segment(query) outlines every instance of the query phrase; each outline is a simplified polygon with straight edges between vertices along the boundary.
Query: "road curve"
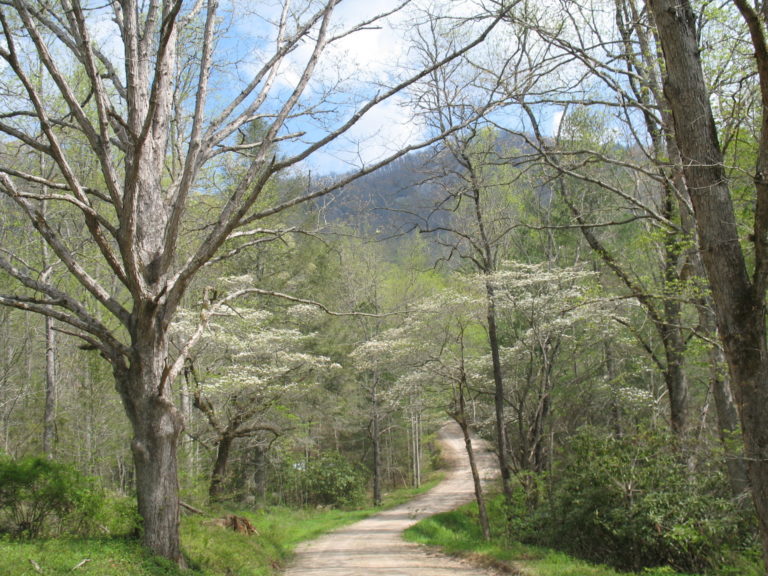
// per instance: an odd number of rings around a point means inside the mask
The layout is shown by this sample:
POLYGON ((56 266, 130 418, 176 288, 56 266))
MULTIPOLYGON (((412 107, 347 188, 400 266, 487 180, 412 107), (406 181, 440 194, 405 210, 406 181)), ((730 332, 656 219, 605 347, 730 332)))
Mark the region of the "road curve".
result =
MULTIPOLYGON (((284 573, 285 576, 487 576, 492 573, 474 567, 465 562, 432 552, 421 546, 402 540, 402 531, 427 516, 454 509, 474 498, 474 490, 462 435, 458 425, 451 423, 440 429, 439 436, 444 458, 450 467, 444 481, 428 492, 402 505, 325 535, 320 538, 303 544, 299 547, 295 558, 284 573)), ((479 464, 485 479, 493 474, 494 468, 491 455, 484 451, 479 464)))

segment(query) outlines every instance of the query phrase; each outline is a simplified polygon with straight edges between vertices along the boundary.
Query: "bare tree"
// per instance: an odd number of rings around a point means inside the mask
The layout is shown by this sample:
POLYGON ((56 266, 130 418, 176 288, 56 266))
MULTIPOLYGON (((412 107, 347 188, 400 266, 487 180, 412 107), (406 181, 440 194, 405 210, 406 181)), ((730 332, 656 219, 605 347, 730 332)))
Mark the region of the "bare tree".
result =
MULTIPOLYGON (((468 21, 474 31, 470 40, 446 53, 429 68, 374 79, 345 98, 343 81, 320 73, 333 58, 334 46, 351 35, 375 27, 409 2, 393 2, 392 10, 345 26, 338 20, 340 0, 283 4, 274 14, 267 4, 194 0, 118 0, 107 2, 9 0, 0 4, 4 88, 0 124, 6 152, 0 166, 0 191, 16 203, 87 298, 41 276, 34 266, 8 253, 0 254, 0 268, 16 280, 19 288, 0 294, 0 303, 54 318, 60 330, 82 339, 108 359, 131 427, 139 511, 144 521, 144 544, 154 552, 183 565, 179 537, 177 445, 184 421, 173 400, 173 385, 200 330, 176 353, 169 348, 169 329, 185 293, 200 270, 219 256, 271 235, 261 224, 269 217, 319 197, 427 143, 429 139, 392 152, 324 188, 310 189, 280 197, 263 194, 272 179, 348 133, 361 119, 427 73, 479 45, 502 15, 468 21), (205 233, 191 246, 179 245, 191 196, 206 189, 215 190, 224 200, 197 228, 205 233), (79 219, 83 236, 73 239, 62 234, 52 214, 42 212, 41 202, 65 207, 79 219), (247 156, 247 169, 224 189, 216 189, 218 169, 232 156, 247 156), (239 131, 258 118, 264 127, 261 141, 244 145, 237 137, 239 131), (53 174, 49 176, 27 167, 30 155, 45 154, 53 174), (98 248, 98 258, 83 258, 81 241, 98 248), (301 120, 323 119, 308 136, 301 120), (286 156, 278 157, 274 151, 279 141, 291 144, 286 156), (244 23, 252 28, 248 36, 235 27, 244 23), (35 78, 38 60, 42 62, 43 78, 35 78), (231 61, 245 52, 252 60, 231 61), (240 33, 238 46, 227 36, 240 33), (45 98, 37 86, 46 83, 45 98)), ((216 290, 208 290, 202 302, 202 324, 216 305, 216 290)))

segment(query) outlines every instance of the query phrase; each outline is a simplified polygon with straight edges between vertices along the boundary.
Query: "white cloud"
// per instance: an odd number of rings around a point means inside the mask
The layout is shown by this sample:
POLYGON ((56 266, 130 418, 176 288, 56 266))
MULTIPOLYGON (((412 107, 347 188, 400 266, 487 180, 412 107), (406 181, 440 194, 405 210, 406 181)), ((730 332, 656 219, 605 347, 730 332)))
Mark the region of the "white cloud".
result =
MULTIPOLYGON (((318 105, 325 113, 312 119, 292 120, 287 132, 306 131, 305 142, 317 141, 351 115, 353 110, 375 94, 397 83, 399 77, 409 74, 410 46, 404 29, 427 0, 414 0, 407 7, 356 32, 342 37, 328 47, 305 93, 304 106, 318 105)), ((315 172, 340 172, 371 164, 422 136, 422 126, 413 120, 411 111, 403 98, 394 97, 373 108, 342 138, 312 156, 306 163, 315 172)), ((370 19, 393 10, 403 0, 347 0, 340 3, 335 10, 331 34, 338 34, 370 19)), ((309 41, 296 49, 282 66, 273 91, 276 103, 296 86, 314 47, 309 41)), ((259 44, 264 51, 259 56, 263 58, 274 45, 274 39, 270 40, 268 19, 275 20, 280 12, 262 12, 237 20, 236 30, 259 44)), ((471 0, 445 2, 443 9, 455 15, 465 15, 478 5, 471 0)), ((298 143, 291 145, 285 143, 287 153, 296 153, 299 149, 298 143)), ((251 72, 261 63, 253 50, 251 72)), ((247 68, 240 68, 247 78, 247 68)))
POLYGON ((328 172, 344 172, 374 163, 392 154, 418 139, 422 134, 421 127, 413 121, 410 110, 401 99, 393 97, 377 106, 367 114, 342 138, 326 150, 320 150, 306 164, 315 171, 328 172))

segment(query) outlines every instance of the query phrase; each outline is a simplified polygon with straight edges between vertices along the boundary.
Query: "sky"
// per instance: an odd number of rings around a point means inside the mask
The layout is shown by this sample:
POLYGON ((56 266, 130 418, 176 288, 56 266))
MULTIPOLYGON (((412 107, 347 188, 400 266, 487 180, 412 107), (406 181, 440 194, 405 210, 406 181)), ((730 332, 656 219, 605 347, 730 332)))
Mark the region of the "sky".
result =
MULTIPOLYGON (((360 94, 371 96, 372 92, 371 83, 392 81, 394 71, 401 73, 410 66, 411 50, 406 36, 412 32, 407 25, 408 20, 424 1, 415 0, 412 5, 370 28, 345 37, 329 49, 325 66, 320 68, 311 89, 318 91, 324 86, 338 81, 343 91, 336 91, 335 99, 339 112, 352 102, 361 102, 360 94), (343 95, 347 91, 347 100, 343 95)), ((395 96, 372 109, 345 135, 326 149, 318 151, 304 163, 304 168, 317 173, 341 173, 375 161, 424 136, 424 128, 413 121, 412 112, 404 97, 395 96)), ((336 10, 334 22, 341 29, 393 9, 401 0, 343 0, 336 10)), ((302 68, 312 49, 311 43, 305 43, 282 69, 275 90, 290 90, 296 85, 302 68)), ((307 140, 318 139, 326 133, 320 128, 303 121, 289 123, 290 131, 307 131, 307 140)), ((254 25, 259 19, 248 21, 244 20, 237 26, 236 33, 254 36, 267 31, 267 24, 262 21, 262 29, 254 25)), ((467 12, 474 3, 469 0, 455 0, 447 4, 455 13, 467 12)), ((285 151, 294 151, 300 148, 296 145, 284 145, 285 151)))
MULTIPOLYGON (((307 94, 317 94, 329 85, 337 84, 332 97, 339 118, 349 115, 343 112, 373 93, 370 82, 390 82, 393 70, 403 70, 402 65, 409 60, 409 45, 405 37, 408 32, 405 23, 410 10, 434 1, 451 6, 453 10, 464 10, 476 0, 411 0, 409 7, 366 29, 344 37, 330 47, 315 75, 307 94)), ((308 7, 311 12, 328 0, 232 0, 219 3, 220 23, 228 30, 216 47, 220 65, 215 71, 209 103, 209 117, 215 117, 274 51, 274 22, 278 20, 282 5, 287 1, 296 11, 308 7)), ((377 106, 343 137, 327 149, 319 151, 303 163, 303 167, 316 173, 342 173, 360 165, 370 163, 419 136, 422 130, 412 121, 411 111, 402 98, 394 97, 377 106)), ((102 52, 108 55, 118 71, 124 70, 124 52, 112 9, 103 3, 95 3, 88 11, 92 37, 102 52)), ((404 0, 342 0, 334 11, 333 25, 337 31, 392 10, 404 0)), ((305 62, 312 50, 312 42, 304 42, 282 66, 273 89, 274 103, 295 87, 305 62)), ((296 152, 327 133, 318 123, 289 121, 286 132, 306 131, 306 140, 292 146, 284 145, 286 152, 296 152)), ((185 10, 195 2, 185 3, 185 10)))
MULTIPOLYGON (((338 112, 336 122, 349 116, 349 111, 372 95, 375 83, 389 84, 413 66, 414 52, 407 36, 414 34, 413 19, 429 4, 436 4, 449 15, 462 16, 475 13, 479 0, 412 0, 406 8, 366 29, 347 36, 331 45, 306 94, 316 96, 332 85, 331 106, 324 106, 324 113, 311 122, 304 118, 289 121, 284 133, 305 132, 306 136, 299 142, 281 144, 284 153, 295 153, 328 133, 321 121, 338 112)), ((376 106, 342 137, 327 147, 316 152, 301 165, 316 174, 342 173, 376 161, 425 136, 425 128, 413 119, 413 111, 405 95, 398 95, 376 106)), ((279 17, 283 0, 231 0, 234 7, 220 14, 230 30, 217 47, 223 65, 217 71, 218 97, 212 97, 209 105, 212 118, 274 51, 274 23, 279 17)), ((334 28, 340 30, 392 10, 404 0, 342 0, 334 12, 334 28)), ((304 42, 282 66, 268 103, 277 102, 295 87, 304 65, 312 50, 312 42, 304 42)), ((119 59, 122 52, 114 24, 106 10, 94 12, 95 36, 102 49, 119 59)), ((292 5, 298 8, 320 4, 322 0, 292 0, 292 5)), ((551 122, 559 121, 556 115, 551 122)))

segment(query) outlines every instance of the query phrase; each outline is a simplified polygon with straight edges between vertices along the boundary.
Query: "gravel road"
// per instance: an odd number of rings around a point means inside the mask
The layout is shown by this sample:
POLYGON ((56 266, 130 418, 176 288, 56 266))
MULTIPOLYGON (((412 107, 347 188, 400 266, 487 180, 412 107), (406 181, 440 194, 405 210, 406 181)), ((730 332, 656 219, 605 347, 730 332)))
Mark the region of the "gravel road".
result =
MULTIPOLYGON (((492 573, 474 567, 465 562, 436 553, 416 544, 406 542, 402 538, 403 531, 424 517, 453 509, 474 498, 474 489, 463 440, 459 427, 452 423, 445 426, 439 434, 444 459, 451 465, 444 481, 428 492, 399 507, 389 510, 306 543, 299 547, 296 558, 286 571, 284 576, 487 576, 492 573)), ((491 454, 485 452, 479 463, 485 479, 493 474, 494 466, 491 454)))

